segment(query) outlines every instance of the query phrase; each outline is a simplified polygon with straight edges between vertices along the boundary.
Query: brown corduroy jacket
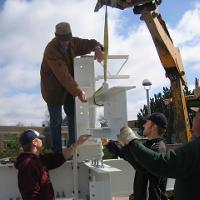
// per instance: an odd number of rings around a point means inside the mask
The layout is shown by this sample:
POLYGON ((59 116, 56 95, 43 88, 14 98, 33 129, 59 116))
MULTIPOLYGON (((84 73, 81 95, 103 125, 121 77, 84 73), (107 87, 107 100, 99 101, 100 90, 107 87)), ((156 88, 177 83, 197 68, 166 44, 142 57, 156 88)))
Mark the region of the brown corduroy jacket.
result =
POLYGON ((45 49, 42 62, 40 74, 41 74, 41 92, 43 97, 47 104, 52 105, 63 105, 65 97, 68 92, 72 94, 70 95, 77 96, 81 91, 81 89, 74 79, 73 76, 73 59, 77 56, 88 54, 95 50, 96 47, 100 45, 96 40, 92 39, 91 40, 78 38, 77 37, 73 37, 68 50, 66 54, 58 39, 55 36, 48 44, 45 49))

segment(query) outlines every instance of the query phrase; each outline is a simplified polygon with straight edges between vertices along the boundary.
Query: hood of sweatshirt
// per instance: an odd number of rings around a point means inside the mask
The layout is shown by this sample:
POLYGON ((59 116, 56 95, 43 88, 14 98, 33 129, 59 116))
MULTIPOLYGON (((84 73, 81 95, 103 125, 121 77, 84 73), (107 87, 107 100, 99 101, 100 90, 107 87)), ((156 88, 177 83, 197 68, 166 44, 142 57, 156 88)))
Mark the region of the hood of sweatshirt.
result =
POLYGON ((14 164, 15 168, 19 170, 19 169, 23 169, 25 167, 31 162, 34 160, 36 160, 40 158, 36 155, 32 153, 21 153, 17 158, 15 163, 14 164))

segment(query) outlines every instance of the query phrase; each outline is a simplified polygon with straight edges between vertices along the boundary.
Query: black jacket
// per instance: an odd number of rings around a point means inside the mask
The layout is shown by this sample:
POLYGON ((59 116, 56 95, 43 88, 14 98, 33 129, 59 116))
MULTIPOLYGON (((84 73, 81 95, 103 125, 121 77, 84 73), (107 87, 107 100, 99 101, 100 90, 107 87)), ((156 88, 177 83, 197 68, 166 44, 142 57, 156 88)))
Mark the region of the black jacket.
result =
MULTIPOLYGON (((108 144, 108 149, 113 153, 129 162, 135 169, 136 170, 134 179, 133 192, 134 196, 134 200, 166 200, 166 198, 164 194, 166 186, 166 181, 167 179, 163 177, 159 177, 154 175, 150 173, 138 163, 130 153, 129 147, 127 146, 122 147, 118 142, 114 141, 111 140, 108 144)), ((160 139, 144 140, 143 139, 143 143, 146 147, 155 151, 161 152, 165 152, 166 150, 166 146, 162 139, 158 138, 160 139)))

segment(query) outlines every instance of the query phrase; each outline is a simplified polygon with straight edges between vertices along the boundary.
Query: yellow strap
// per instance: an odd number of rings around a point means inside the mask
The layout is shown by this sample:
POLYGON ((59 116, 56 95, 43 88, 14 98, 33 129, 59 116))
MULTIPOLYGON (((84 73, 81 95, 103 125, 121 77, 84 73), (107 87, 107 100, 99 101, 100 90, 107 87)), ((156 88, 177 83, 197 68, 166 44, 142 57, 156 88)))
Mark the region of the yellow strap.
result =
POLYGON ((104 87, 100 87, 99 89, 94 92, 93 97, 93 101, 94 105, 101 106, 103 106, 103 104, 98 104, 96 101, 96 94, 104 89, 102 88, 104 87))
MULTIPOLYGON (((104 31, 104 82, 108 81, 107 80, 107 74, 108 70, 107 69, 108 53, 108 25, 107 20, 108 22, 107 17, 107 5, 106 7, 105 16, 104 31)), ((103 104, 97 104, 95 97, 97 94, 97 93, 102 91, 103 89, 103 87, 101 87, 95 91, 93 95, 93 103, 98 106, 103 106, 103 104)))
POLYGON ((107 69, 108 53, 108 24, 107 20, 108 22, 107 17, 107 7, 106 5, 105 17, 104 32, 104 82, 108 81, 107 80, 107 69))

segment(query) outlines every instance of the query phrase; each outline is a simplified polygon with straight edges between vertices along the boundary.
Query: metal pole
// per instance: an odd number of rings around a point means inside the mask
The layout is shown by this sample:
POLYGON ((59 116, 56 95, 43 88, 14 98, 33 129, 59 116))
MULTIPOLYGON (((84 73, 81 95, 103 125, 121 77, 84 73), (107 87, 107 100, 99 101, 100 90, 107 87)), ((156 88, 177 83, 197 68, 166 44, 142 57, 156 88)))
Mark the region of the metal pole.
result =
POLYGON ((151 114, 150 104, 149 95, 149 89, 146 89, 147 105, 148 116, 152 115, 151 114))

